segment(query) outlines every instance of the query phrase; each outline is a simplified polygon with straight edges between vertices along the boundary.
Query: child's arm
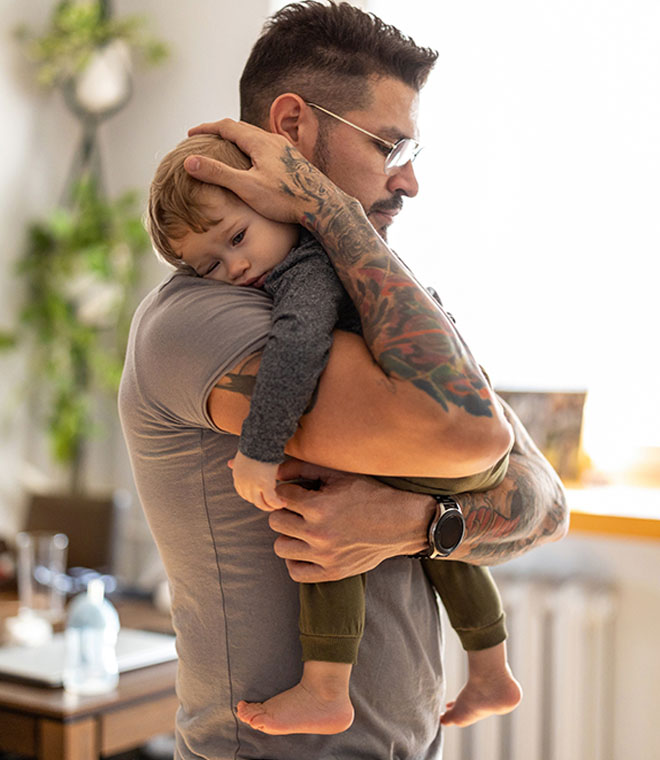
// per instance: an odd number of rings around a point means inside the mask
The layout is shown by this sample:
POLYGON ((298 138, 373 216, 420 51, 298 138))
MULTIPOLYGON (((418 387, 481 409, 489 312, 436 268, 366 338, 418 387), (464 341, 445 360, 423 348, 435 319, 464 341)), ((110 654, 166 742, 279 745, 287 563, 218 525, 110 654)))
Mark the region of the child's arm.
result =
POLYGON ((232 470, 234 486, 239 496, 264 511, 270 511, 286 507, 286 501, 276 493, 278 464, 274 464, 263 462, 250 458, 238 451, 234 459, 228 462, 232 470))
POLYGON ((259 508, 269 510, 287 506, 275 492, 277 467, 284 457, 284 447, 297 428, 299 420, 308 406, 327 361, 340 304, 347 296, 323 250, 315 239, 307 235, 304 243, 292 252, 269 276, 265 290, 273 296, 272 325, 263 353, 250 404, 250 411, 242 426, 238 452, 233 464, 234 484, 239 495, 259 508))

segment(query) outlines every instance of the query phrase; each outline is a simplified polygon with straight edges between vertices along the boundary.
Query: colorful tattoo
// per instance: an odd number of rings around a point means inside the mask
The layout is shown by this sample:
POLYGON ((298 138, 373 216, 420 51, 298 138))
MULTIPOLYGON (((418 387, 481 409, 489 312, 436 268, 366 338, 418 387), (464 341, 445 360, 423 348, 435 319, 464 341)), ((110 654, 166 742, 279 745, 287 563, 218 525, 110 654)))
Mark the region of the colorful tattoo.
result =
POLYGON ((563 537, 567 529, 568 513, 564 491, 560 480, 545 458, 541 454, 516 416, 507 405, 503 404, 507 418, 514 428, 515 443, 510 455, 507 474, 501 486, 483 493, 461 494, 460 499, 466 519, 466 539, 464 548, 470 549, 468 553, 460 557, 476 564, 494 565, 511 559, 522 554, 533 546, 563 537))
POLYGON ((445 311, 422 287, 382 240, 377 239, 357 203, 347 202, 347 197, 329 190, 322 175, 287 147, 282 159, 291 180, 282 187, 290 195, 315 201, 316 211, 307 213, 301 223, 319 235, 339 276, 358 310, 362 324, 364 338, 376 362, 389 377, 407 381, 430 396, 447 412, 452 404, 475 416, 492 417, 494 412, 489 387, 485 378, 445 311))

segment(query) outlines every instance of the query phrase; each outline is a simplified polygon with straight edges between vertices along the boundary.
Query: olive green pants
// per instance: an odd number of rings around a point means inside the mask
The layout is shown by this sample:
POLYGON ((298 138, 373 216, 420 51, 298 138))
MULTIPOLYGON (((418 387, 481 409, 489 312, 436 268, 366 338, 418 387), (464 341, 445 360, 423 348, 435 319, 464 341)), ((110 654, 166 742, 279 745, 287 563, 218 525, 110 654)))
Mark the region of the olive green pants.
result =
MULTIPOLYGON (((338 581, 300 585, 300 636, 304 661, 315 660, 330 662, 355 663, 364 628, 366 574, 361 574, 338 581)), ((432 560, 422 559, 424 571, 439 595, 452 625, 466 650, 482 650, 505 641, 506 631, 501 598, 488 568, 450 560, 432 560)), ((471 491, 487 490, 499 484, 506 473, 509 457, 504 457, 493 469, 470 478, 443 479, 395 478, 377 478, 388 485, 404 490, 445 495, 471 491)))

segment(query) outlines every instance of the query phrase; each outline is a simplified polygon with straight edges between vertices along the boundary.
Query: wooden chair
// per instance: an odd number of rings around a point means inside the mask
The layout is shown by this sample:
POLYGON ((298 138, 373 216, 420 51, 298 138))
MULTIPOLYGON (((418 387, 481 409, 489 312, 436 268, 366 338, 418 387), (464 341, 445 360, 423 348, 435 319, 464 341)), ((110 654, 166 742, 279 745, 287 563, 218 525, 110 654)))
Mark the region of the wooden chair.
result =
POLYGON ((84 567, 111 574, 114 568, 121 516, 130 506, 131 497, 127 492, 119 491, 108 497, 98 497, 67 495, 45 495, 35 494, 30 497, 24 529, 30 531, 42 530, 65 533, 69 539, 67 567, 84 567))

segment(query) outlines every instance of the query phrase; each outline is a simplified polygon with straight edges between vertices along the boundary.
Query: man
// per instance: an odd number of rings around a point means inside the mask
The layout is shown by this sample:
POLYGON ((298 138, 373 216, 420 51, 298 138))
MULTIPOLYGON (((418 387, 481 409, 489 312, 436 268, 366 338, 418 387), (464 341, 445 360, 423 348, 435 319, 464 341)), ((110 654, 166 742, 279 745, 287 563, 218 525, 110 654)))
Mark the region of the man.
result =
MULTIPOLYGON (((361 314, 365 339, 338 332, 314 404, 289 444, 288 453, 315 465, 290 462, 282 467, 282 480, 299 475, 324 482, 317 492, 290 485, 279 488, 289 507, 265 516, 236 497, 227 465, 249 405, 249 392, 269 326, 269 303, 260 291, 177 274, 149 294, 135 316, 120 397, 120 409, 140 496, 170 579, 179 654, 177 748, 178 758, 343 758, 435 758, 440 754, 443 699, 440 632, 436 602, 417 562, 405 556, 425 550, 436 505, 429 497, 393 491, 367 478, 335 470, 410 475, 434 462, 439 476, 454 477, 491 465, 509 445, 511 432, 477 365, 444 312, 429 298, 382 241, 404 198, 418 193, 413 164, 418 94, 436 57, 388 26, 348 5, 300 4, 277 13, 250 55, 241 83, 242 115, 257 127, 226 121, 200 127, 233 140, 252 158, 253 169, 240 173, 206 161, 188 161, 193 176, 231 188, 258 211, 279 220, 301 222, 319 236, 361 314), (367 583, 367 627, 351 687, 357 717, 349 731, 335 736, 267 736, 239 723, 232 710, 240 699, 259 701, 292 685, 299 676, 296 581, 334 580, 375 568, 367 583)), ((508 477, 497 490, 461 498, 469 535, 452 557, 490 565, 564 533, 565 511, 559 483, 512 413, 506 412, 516 438, 508 477)))

